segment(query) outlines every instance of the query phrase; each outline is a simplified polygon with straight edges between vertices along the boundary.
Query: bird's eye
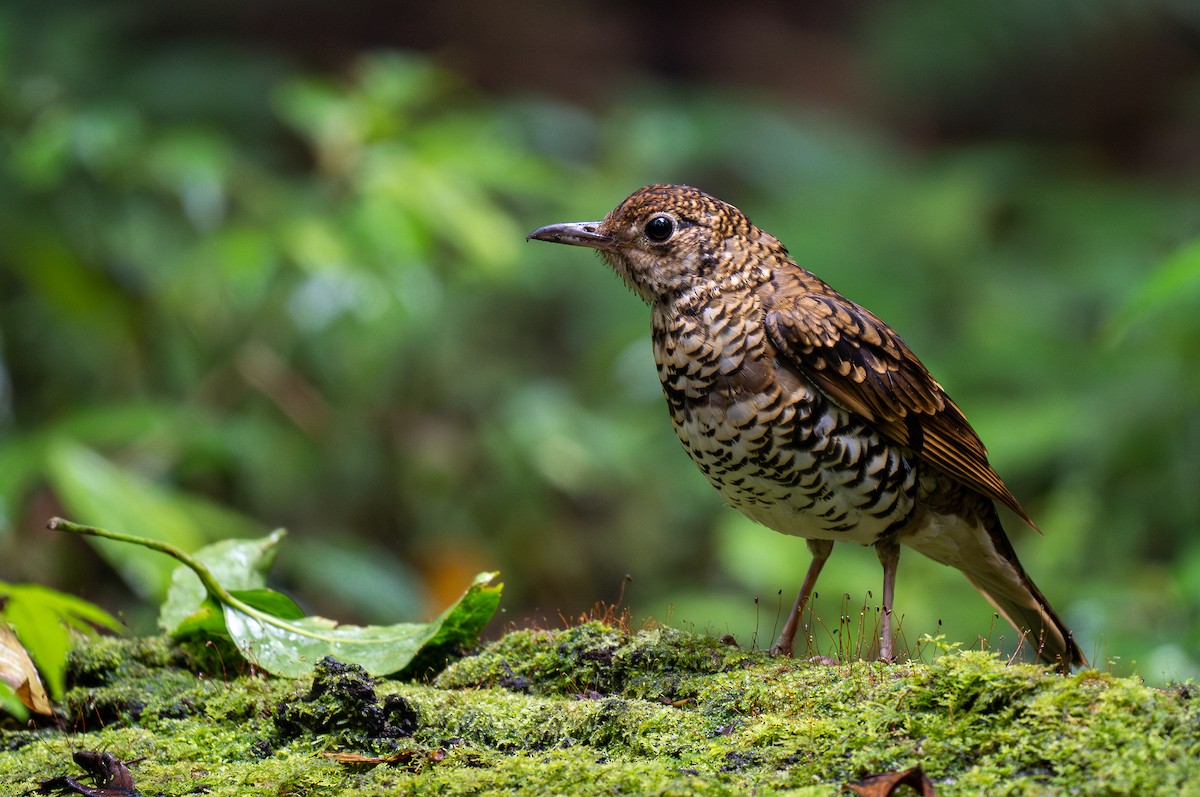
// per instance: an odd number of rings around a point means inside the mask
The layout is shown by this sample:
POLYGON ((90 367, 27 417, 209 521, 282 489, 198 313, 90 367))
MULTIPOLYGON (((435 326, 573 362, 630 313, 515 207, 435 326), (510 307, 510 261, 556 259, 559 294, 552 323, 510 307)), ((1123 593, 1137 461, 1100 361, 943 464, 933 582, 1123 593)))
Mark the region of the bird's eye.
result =
POLYGON ((674 233, 676 228, 675 222, 669 216, 662 215, 654 217, 647 222, 644 229, 645 235, 651 242, 660 243, 664 242, 670 238, 674 233))

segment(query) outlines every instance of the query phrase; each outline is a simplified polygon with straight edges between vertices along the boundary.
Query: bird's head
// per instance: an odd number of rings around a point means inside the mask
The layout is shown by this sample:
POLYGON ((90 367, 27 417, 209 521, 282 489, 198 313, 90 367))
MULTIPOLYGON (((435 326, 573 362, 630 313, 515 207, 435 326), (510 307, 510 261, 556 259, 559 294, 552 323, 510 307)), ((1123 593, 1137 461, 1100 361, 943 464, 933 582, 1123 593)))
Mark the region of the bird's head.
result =
POLYGON ((528 238, 596 249, 637 294, 649 303, 665 302, 690 292, 730 290, 767 280, 775 257, 787 259, 786 249, 773 237, 757 229, 740 210, 697 189, 678 185, 651 185, 632 193, 601 221, 551 224, 533 231, 528 238))

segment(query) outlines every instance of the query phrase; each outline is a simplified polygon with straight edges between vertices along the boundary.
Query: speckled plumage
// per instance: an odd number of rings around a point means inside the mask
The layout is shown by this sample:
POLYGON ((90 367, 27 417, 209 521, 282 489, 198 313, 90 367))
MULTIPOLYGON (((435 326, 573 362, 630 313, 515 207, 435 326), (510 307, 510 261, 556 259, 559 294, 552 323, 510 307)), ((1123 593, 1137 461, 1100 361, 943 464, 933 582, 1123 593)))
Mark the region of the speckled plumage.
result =
POLYGON ((1000 523, 994 501, 1033 523, 988 462, 986 450, 964 416, 898 335, 876 316, 847 299, 793 261, 781 242, 753 225, 740 210, 691 187, 656 185, 634 192, 601 221, 552 225, 533 232, 531 238, 594 248, 651 308, 654 355, 674 427, 687 453, 730 505, 769 528, 808 539, 814 559, 775 651, 791 654, 800 613, 835 540, 876 546, 885 570, 881 656, 890 659, 892 590, 900 543, 960 569, 1035 646, 1042 658, 1065 665, 1086 663, 1070 633, 1022 569, 1000 523))

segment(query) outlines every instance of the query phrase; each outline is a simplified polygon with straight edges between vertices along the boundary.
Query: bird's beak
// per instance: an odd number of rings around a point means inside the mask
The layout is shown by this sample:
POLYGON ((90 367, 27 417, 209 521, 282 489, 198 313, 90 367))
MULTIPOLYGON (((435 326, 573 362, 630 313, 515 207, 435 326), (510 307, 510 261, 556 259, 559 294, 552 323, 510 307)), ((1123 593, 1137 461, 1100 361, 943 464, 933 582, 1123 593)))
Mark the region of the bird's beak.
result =
POLYGON ((534 231, 527 236, 526 240, 534 239, 551 242, 592 248, 607 251, 611 251, 615 245, 612 237, 599 232, 600 222, 571 222, 547 225, 534 231))

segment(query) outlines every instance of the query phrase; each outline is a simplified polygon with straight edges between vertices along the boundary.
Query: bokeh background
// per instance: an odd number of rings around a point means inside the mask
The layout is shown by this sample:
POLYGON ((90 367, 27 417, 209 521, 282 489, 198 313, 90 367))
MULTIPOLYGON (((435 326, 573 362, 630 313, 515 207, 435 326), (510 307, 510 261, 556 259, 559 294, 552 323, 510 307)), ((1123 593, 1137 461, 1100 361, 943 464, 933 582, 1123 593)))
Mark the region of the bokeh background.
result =
MULTIPOLYGON (((388 622, 432 616, 480 570, 502 571, 505 611, 490 633, 530 622, 551 626, 618 597, 634 615, 769 645, 809 562, 804 543, 754 526, 721 504, 673 439, 650 356, 647 310, 588 252, 522 241, 528 230, 553 221, 597 219, 639 185, 687 181, 737 204, 808 267, 897 327, 974 421, 999 471, 1045 531, 1044 538, 1005 516, 1023 561, 1101 667, 1159 682, 1200 674, 1200 5, 1188 0, 1061 0, 769 3, 548 3, 86 2, 0 5, 0 580, 39 582, 89 597, 149 632, 170 562, 44 531, 52 514, 197 547, 216 539, 290 529, 275 575, 307 609, 351 622, 388 622)), ((926 633, 1002 649, 1012 635, 960 574, 908 554, 901 562, 897 604, 908 650, 926 633)), ((818 587, 816 647, 850 649, 872 621, 880 570, 870 549, 838 548, 818 587)))

